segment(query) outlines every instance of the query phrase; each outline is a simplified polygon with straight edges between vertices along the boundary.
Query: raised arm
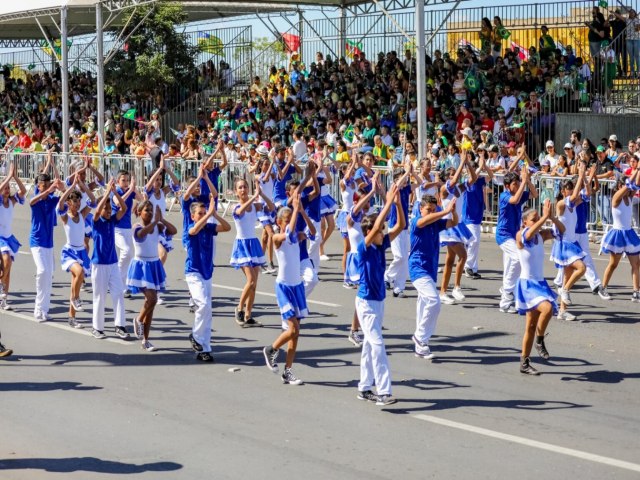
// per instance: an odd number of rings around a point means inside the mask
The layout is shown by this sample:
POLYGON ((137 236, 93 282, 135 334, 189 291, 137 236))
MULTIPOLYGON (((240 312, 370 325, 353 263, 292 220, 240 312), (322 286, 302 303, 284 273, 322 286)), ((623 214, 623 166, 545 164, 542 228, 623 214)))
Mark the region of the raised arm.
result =
POLYGON ((518 204, 521 199, 529 181, 528 176, 529 175, 528 170, 524 169, 522 173, 522 178, 518 189, 515 194, 513 194, 509 200, 509 204, 518 204))
MULTIPOLYGON (((183 195, 183 200, 188 200, 199 185, 200 180, 203 179, 203 173, 208 181, 208 177, 204 171, 204 163, 200 167, 198 176, 189 184, 186 190, 183 195)), ((211 184, 210 180, 208 184, 211 184)))
POLYGON ((159 206, 156 205, 154 218, 149 224, 135 231, 135 237, 139 240, 144 240, 145 237, 152 232, 155 228, 162 220, 162 213, 159 206))
POLYGON ((353 208, 353 214, 355 215, 359 213, 363 209, 365 205, 369 203, 371 199, 376 193, 376 189, 375 187, 377 184, 379 176, 379 171, 376 171, 372 179, 373 187, 367 194, 360 198, 358 202, 353 208))
POLYGON ((216 210, 215 201, 215 197, 212 195, 210 195, 210 200, 208 209, 205 215, 199 220, 188 230, 188 234, 192 236, 197 235, 206 225, 208 221, 213 215, 216 210))
POLYGON ((30 200, 30 205, 32 206, 47 198, 51 194, 57 190, 65 191, 64 183, 58 179, 57 179, 45 190, 41 192, 30 200))
POLYGON ((10 165, 8 174, 0 184, 0 191, 3 191, 10 183, 15 174, 15 166, 13 162, 11 162, 10 165))
MULTIPOLYGON (((372 244, 375 237, 379 231, 383 228, 385 221, 396 196, 398 195, 398 187, 394 182, 391 186, 386 195, 385 203, 382 209, 378 215, 374 224, 370 231, 368 233, 365 239, 365 244, 367 248, 372 244)), ((398 218, 398 222, 400 223, 400 218, 398 218)))
POLYGON ((404 209, 401 201, 400 192, 399 188, 398 188, 394 197, 394 202, 396 209, 396 216, 397 220, 394 226, 388 233, 390 241, 393 241, 402 231, 406 227, 406 222, 404 213, 404 209))
POLYGON ((574 205, 579 205, 582 201, 581 194, 582 186, 585 182, 585 176, 586 168, 584 164, 580 163, 578 166, 578 178, 575 184, 574 189, 570 198, 570 202, 574 205))

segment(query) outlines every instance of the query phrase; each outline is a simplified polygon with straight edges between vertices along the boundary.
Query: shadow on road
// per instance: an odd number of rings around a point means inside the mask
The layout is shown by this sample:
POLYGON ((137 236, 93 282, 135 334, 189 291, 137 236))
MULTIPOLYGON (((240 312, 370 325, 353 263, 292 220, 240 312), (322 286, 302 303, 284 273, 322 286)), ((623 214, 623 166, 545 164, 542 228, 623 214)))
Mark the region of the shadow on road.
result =
POLYGON ((143 464, 139 465, 101 459, 93 457, 74 457, 70 458, 36 458, 14 459, 4 459, 0 460, 0 470, 25 470, 29 469, 34 470, 43 470, 49 472, 54 472, 69 473, 78 471, 82 471, 115 474, 134 474, 147 472, 151 471, 156 472, 162 472, 175 471, 181 469, 183 465, 173 462, 159 462, 143 464))
POLYGON ((97 390, 101 389, 104 387, 96 386, 84 386, 80 383, 74 382, 10 382, 6 383, 0 383, 0 392, 21 391, 31 391, 38 392, 60 390, 74 390, 78 391, 97 390))
POLYGON ((404 399, 398 398, 398 408, 388 408, 382 410, 396 414, 405 414, 422 411, 428 411, 447 410, 459 408, 470 408, 477 407, 501 409, 532 410, 542 411, 549 410, 558 410, 576 408, 587 408, 592 406, 569 402, 536 400, 495 400, 497 401, 474 399, 404 399), (422 404, 422 406, 410 407, 405 407, 405 405, 422 404))
POLYGON ((626 379, 640 379, 640 373, 627 373, 615 371, 603 370, 598 370, 596 371, 592 371, 581 373, 557 372, 547 372, 554 374, 571 375, 569 376, 560 377, 562 381, 575 381, 597 383, 604 383, 611 384, 620 383, 626 379))

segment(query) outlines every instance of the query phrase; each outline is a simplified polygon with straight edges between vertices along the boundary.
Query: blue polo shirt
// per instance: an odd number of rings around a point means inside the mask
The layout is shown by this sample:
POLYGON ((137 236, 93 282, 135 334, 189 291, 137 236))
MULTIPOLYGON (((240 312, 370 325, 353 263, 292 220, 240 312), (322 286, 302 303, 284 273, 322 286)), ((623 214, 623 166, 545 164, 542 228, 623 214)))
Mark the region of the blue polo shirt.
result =
POLYGON ((192 222, 188 224, 185 246, 187 253, 185 265, 185 274, 194 273, 200 274, 204 280, 211 280, 213 272, 213 249, 214 237, 217 236, 217 224, 212 224, 208 223, 195 235, 189 235, 188 230, 194 226, 196 222, 192 222))
MULTIPOLYGON (((218 190, 218 184, 221 171, 219 167, 215 166, 211 171, 207 171, 207 175, 213 186, 218 190)), ((207 200, 211 192, 207 183, 204 179, 200 179, 200 189, 201 195, 206 196, 207 200)), ((217 196, 216 198, 216 207, 217 205, 217 196)))
POLYGON ((414 217, 411 222, 409 231, 410 237, 409 270, 409 275, 412 282, 428 275, 435 283, 437 279, 438 262, 440 242, 439 237, 439 233, 446 229, 447 220, 440 219, 421 228, 416 224, 421 217, 414 217))
POLYGON ((514 239, 521 226, 522 218, 522 206, 526 203, 529 198, 529 191, 523 192, 521 199, 517 204, 508 203, 512 196, 509 191, 504 191, 499 198, 499 213, 496 231, 496 240, 499 246, 509 239, 514 239))
MULTIPOLYGON (((412 189, 410 184, 406 185, 400 189, 400 200, 403 208, 403 212, 405 223, 404 230, 407 230, 409 227, 409 200, 411 193, 412 189)), ((389 228, 393 228, 397 222, 397 209, 394 201, 391 207, 388 219, 389 224, 389 228)))
MULTIPOLYGON (((115 227, 123 229, 131 229, 132 225, 131 218, 135 196, 135 193, 132 193, 125 201, 126 207, 127 205, 127 210, 120 220, 116 222, 115 227)), ((115 202, 112 193, 111 197, 112 215, 115 215, 119 209, 119 205, 115 202)), ((123 190, 118 186, 116 186, 116 190, 121 197, 127 192, 123 190)))
POLYGON ((200 202, 204 204, 208 209, 209 201, 209 193, 206 196, 202 194, 196 197, 192 195, 188 200, 181 198, 181 210, 183 217, 182 244, 186 246, 187 237, 189 236, 188 232, 189 228, 189 224, 192 222, 191 217, 190 209, 191 205, 195 202, 200 202))
POLYGON ((362 299, 376 301, 381 301, 385 300, 386 290, 384 283, 384 273, 386 266, 385 252, 390 246, 390 240, 388 234, 386 234, 381 245, 372 244, 367 248, 364 239, 359 242, 357 248, 357 264, 360 275, 360 281, 357 296, 362 299))
MULTIPOLYGON (((53 248, 53 234, 54 228, 57 223, 56 216, 56 209, 59 198, 51 194, 34 205, 31 205, 32 217, 31 216, 30 247, 53 248)), ((40 193, 37 187, 33 196, 37 196, 40 193)))
POLYGON ((486 181, 484 177, 479 177, 475 183, 467 187, 466 191, 463 193, 462 216, 462 222, 466 224, 480 225, 482 223, 484 212, 484 186, 486 185, 486 181))
MULTIPOLYGON (((278 169, 275 164, 273 167, 274 178, 273 195, 273 199, 274 203, 282 203, 286 204, 287 197, 286 192, 286 185, 296 171, 295 167, 292 165, 285 171, 282 179, 278 179, 278 169)), ((284 162, 280 164, 281 169, 287 164, 284 162)))
POLYGON ((109 220, 105 219, 100 216, 93 218, 92 238, 94 245, 91 260, 92 264, 103 265, 109 265, 116 264, 118 260, 116 252, 115 241, 115 226, 117 221, 114 214, 109 220))
POLYGON ((316 222, 320 222, 321 218, 321 195, 319 194, 314 198, 310 200, 310 195, 313 191, 313 187, 307 187, 303 189, 301 196, 302 205, 310 219, 316 222))
POLYGON ((581 193, 582 202, 576 208, 576 215, 577 219, 576 223, 575 232, 577 234, 583 234, 587 233, 587 222, 589 217, 590 197, 584 193, 581 193))

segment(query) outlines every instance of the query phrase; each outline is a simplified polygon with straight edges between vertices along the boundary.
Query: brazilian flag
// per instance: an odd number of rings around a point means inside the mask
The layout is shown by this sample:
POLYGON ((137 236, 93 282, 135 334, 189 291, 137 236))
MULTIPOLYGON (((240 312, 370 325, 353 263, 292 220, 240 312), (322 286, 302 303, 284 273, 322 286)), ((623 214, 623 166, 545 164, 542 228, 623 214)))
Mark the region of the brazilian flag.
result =
POLYGON ((469 73, 465 78, 465 87, 471 94, 475 95, 478 91, 480 87, 480 85, 478 79, 471 73, 469 73))

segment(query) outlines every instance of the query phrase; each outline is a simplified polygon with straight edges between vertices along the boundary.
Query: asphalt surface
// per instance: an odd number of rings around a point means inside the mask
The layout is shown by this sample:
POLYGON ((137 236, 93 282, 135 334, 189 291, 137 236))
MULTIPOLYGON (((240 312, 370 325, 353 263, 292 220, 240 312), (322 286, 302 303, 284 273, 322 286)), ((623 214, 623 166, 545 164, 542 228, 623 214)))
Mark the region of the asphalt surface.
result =
MULTIPOLYGON (((15 353, 0 360, 0 479, 102 479, 122 475, 138 479, 235 479, 250 476, 290 478, 388 479, 611 478, 640 478, 640 374, 638 353, 640 305, 632 303, 628 263, 621 264, 611 284, 612 302, 605 302, 592 294, 583 280, 572 295, 578 322, 551 321, 546 342, 552 358, 546 362, 532 354, 533 364, 544 373, 539 377, 522 376, 518 366, 524 317, 499 313, 497 307, 502 266, 501 253, 488 234, 481 245, 481 280, 462 279, 466 302, 453 306, 443 305, 432 348, 437 357, 431 362, 415 358, 410 338, 415 326, 415 291, 407 289, 409 299, 387 298, 384 325, 396 404, 382 408, 356 399, 360 351, 346 340, 356 293, 342 288, 339 262, 340 240, 336 233, 328 250, 333 259, 321 265, 320 283, 310 298, 311 317, 303 321, 294 372, 306 382, 302 387, 286 386, 266 368, 260 350, 278 335, 280 322, 273 292, 274 275, 260 275, 255 316, 265 328, 242 329, 233 322, 233 310, 244 276, 227 265, 234 233, 219 235, 214 276, 214 364, 197 364, 187 338, 194 318, 187 309, 187 291, 183 273, 184 255, 178 240, 167 264, 169 287, 165 304, 157 307, 151 337, 159 352, 142 352, 137 341, 124 342, 113 335, 113 323, 107 322, 107 341, 90 337, 90 311, 77 314, 86 329, 76 331, 66 326, 69 275, 60 270, 57 258, 50 322, 41 325, 32 320, 35 269, 28 248, 29 207, 17 208, 14 233, 24 245, 14 265, 10 300, 15 310, 0 313, 1 341, 15 353)), ((128 325, 142 302, 139 296, 126 302, 128 325)), ((62 228, 56 230, 56 253, 63 244, 62 228)), ((600 256, 595 262, 601 275, 607 260, 600 256)), ((550 261, 545 269, 548 278, 554 274, 550 261)), ((82 293, 83 301, 90 306, 91 294, 82 293)), ((168 217, 181 224, 175 212, 168 217)))

